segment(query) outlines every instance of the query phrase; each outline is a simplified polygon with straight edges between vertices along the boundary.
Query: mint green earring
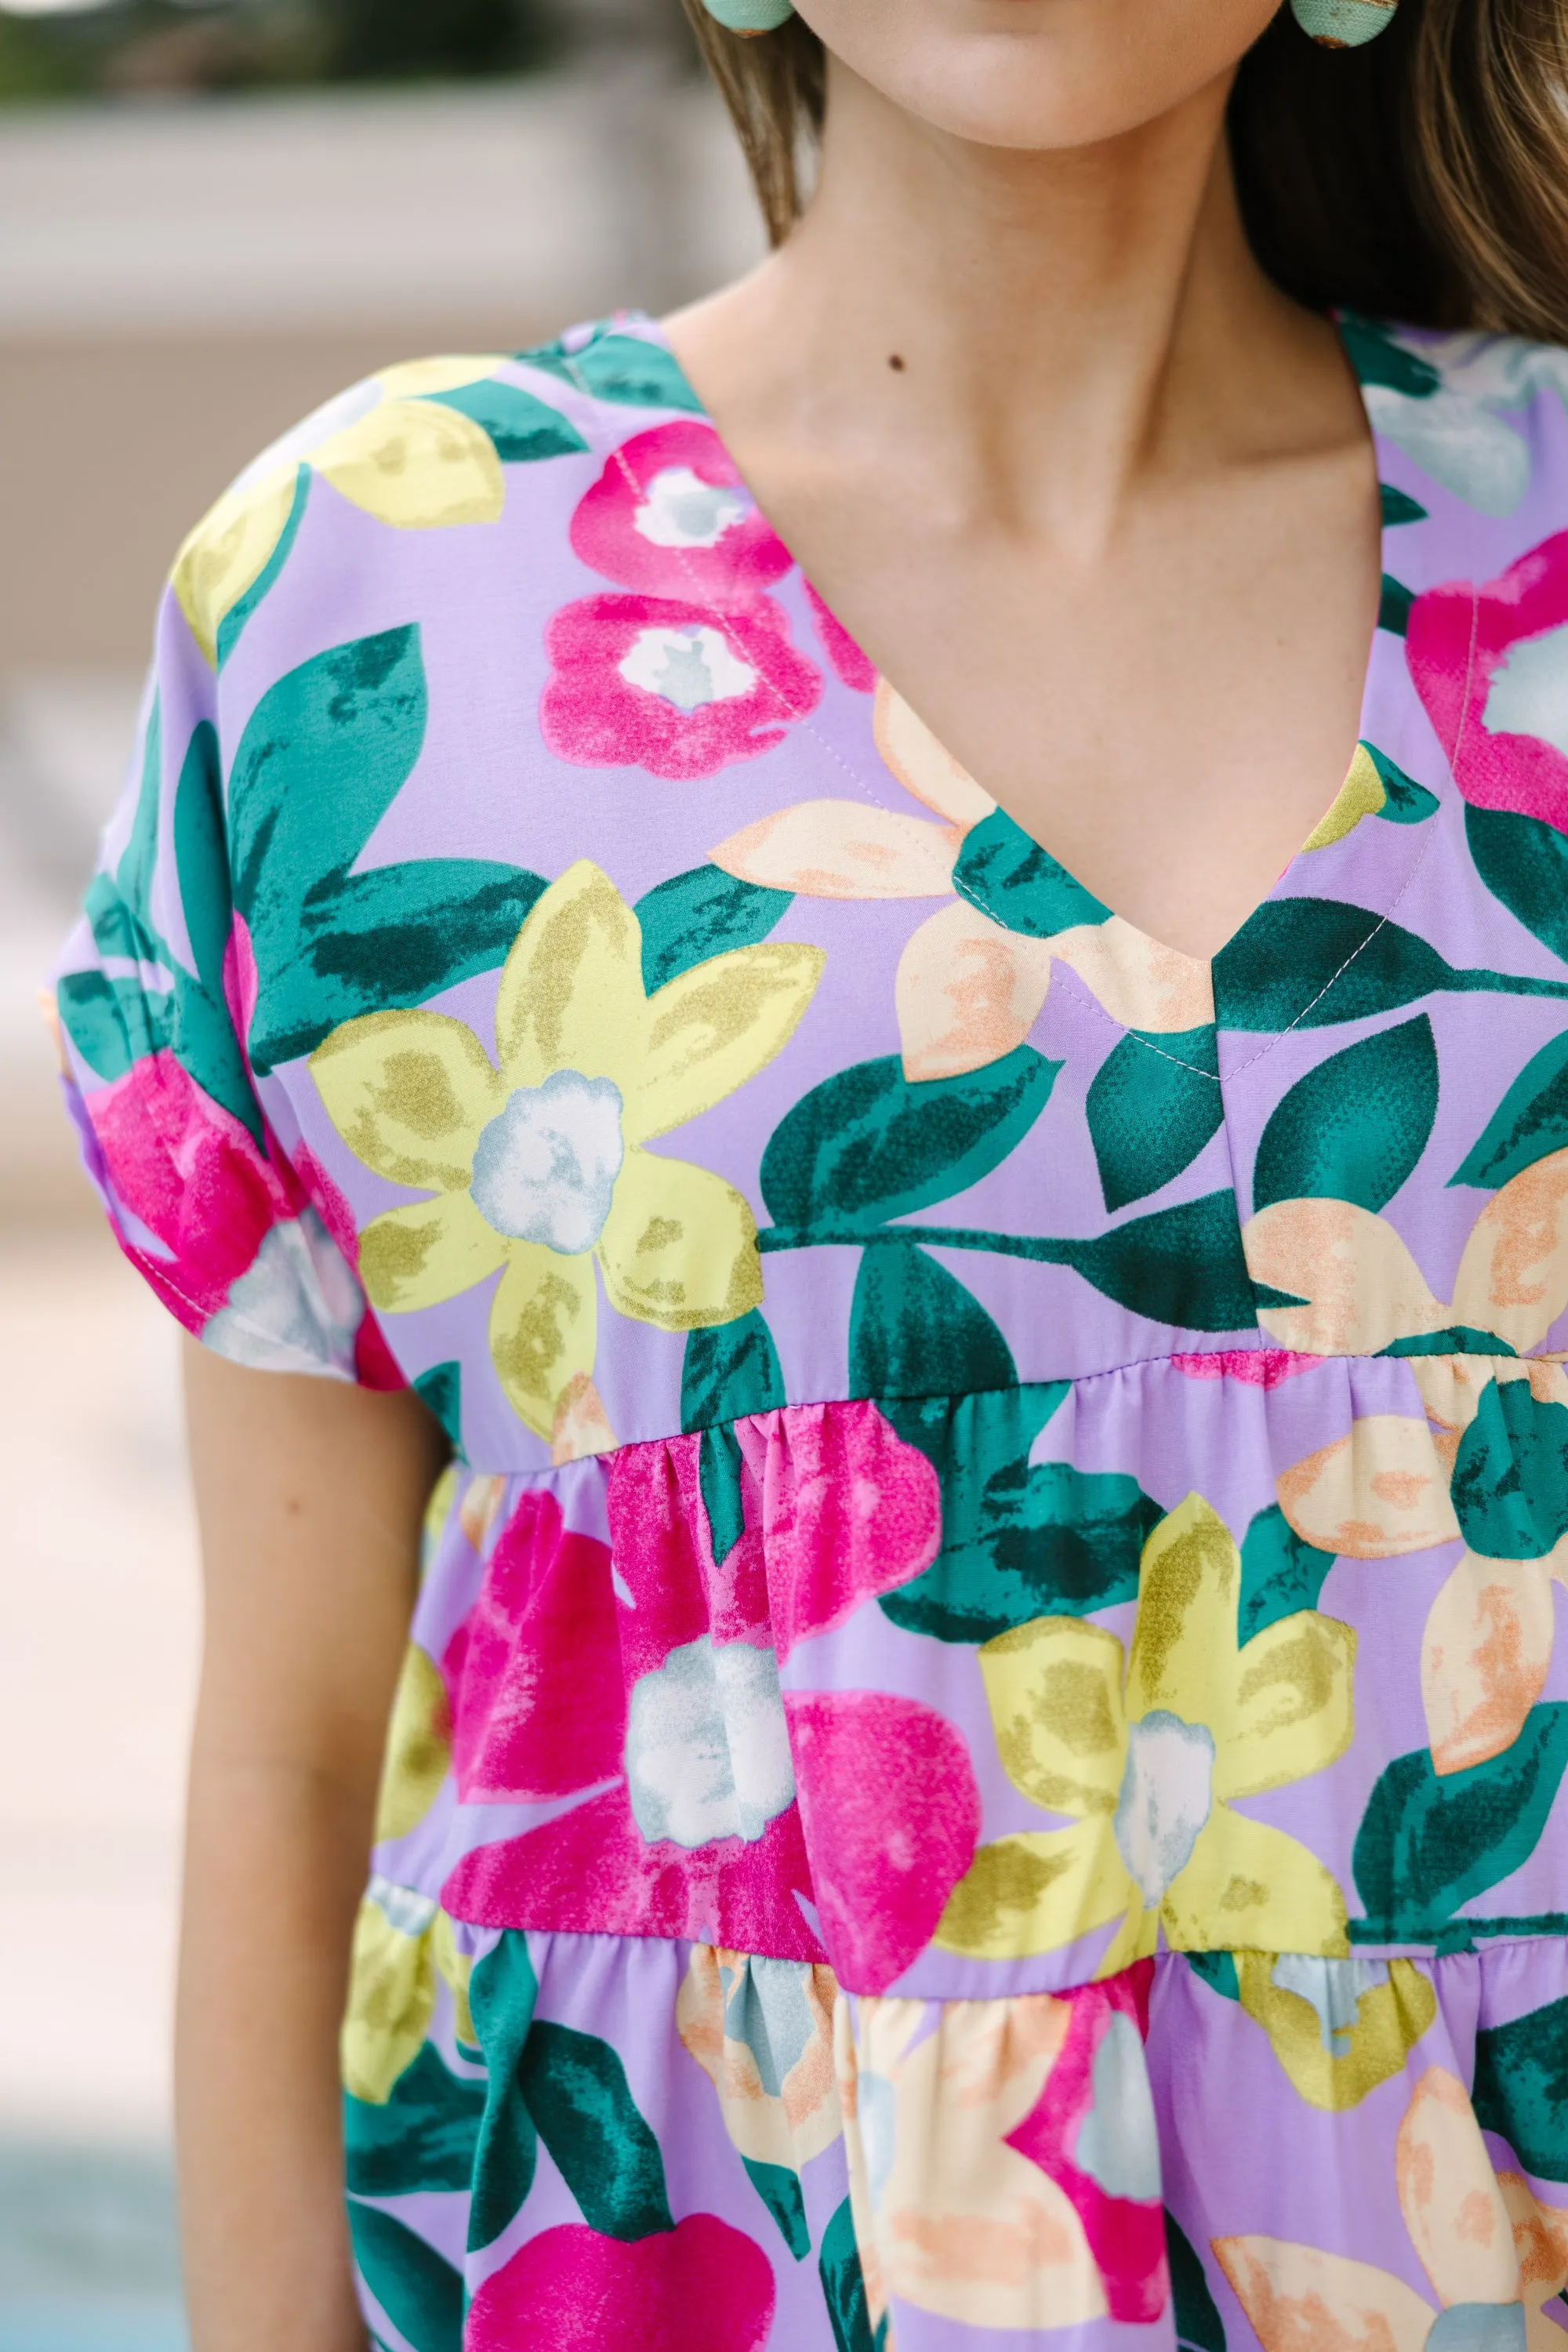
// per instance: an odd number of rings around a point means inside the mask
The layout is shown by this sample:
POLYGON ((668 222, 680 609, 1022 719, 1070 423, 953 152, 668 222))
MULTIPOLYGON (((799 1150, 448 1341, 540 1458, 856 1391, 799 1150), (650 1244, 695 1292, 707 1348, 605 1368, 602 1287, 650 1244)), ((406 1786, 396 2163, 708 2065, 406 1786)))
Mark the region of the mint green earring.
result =
POLYGON ((1291 11, 1300 27, 1321 46, 1332 48, 1358 47, 1377 37, 1393 20, 1397 0, 1291 0, 1291 11))
POLYGON ((777 28, 795 13, 792 0, 703 0, 707 12, 722 26, 742 35, 763 34, 777 28))

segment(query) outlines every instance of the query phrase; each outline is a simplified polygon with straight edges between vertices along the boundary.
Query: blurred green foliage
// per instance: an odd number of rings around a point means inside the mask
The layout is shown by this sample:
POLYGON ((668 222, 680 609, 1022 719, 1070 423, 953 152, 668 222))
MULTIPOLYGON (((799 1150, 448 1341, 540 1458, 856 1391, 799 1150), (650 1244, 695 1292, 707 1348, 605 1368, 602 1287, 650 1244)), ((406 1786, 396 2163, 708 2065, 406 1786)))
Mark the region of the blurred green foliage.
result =
POLYGON ((110 0, 39 14, 12 11, 0 0, 0 105, 95 94, 148 95, 323 82, 401 81, 472 77, 525 70, 546 61, 563 34, 560 0, 110 0))

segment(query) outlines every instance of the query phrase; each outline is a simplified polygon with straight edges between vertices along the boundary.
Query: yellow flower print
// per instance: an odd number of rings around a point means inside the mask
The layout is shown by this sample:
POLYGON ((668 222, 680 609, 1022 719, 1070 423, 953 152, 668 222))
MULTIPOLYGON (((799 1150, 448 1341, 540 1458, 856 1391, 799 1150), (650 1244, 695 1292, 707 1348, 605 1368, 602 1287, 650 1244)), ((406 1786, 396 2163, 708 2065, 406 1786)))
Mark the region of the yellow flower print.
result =
POLYGON ((362 1235, 360 1276, 377 1310, 403 1313, 441 1303, 501 1271, 489 1314, 489 1348, 501 1385, 519 1416, 565 1460, 615 1443, 592 1384, 597 1318, 595 1263, 616 1312, 675 1333, 731 1321, 761 1303, 762 1281, 752 1213, 740 1192, 706 1169, 650 1151, 648 1145, 735 1092, 784 1047, 812 998, 826 957, 811 946, 771 941, 710 958, 646 995, 637 916, 598 866, 580 860, 542 895, 513 943, 500 975, 495 1008, 496 1064, 464 1024, 427 1011, 374 1013, 339 1026, 313 1054, 310 1066, 338 1133, 368 1168, 431 1197, 384 1213, 362 1235))
POLYGON ((1152 1530, 1142 1551, 1136 1625, 1130 1654, 1105 1630, 1078 1618, 1043 1617, 985 1643, 978 1655, 1002 1762, 1016 1788, 1043 1809, 1074 1817, 1071 1827, 1012 1834, 983 1847, 950 1899, 935 1939, 946 1948, 983 1958, 1018 1958, 1056 1948, 1114 1921, 1121 1923, 1097 1973, 1107 1976, 1155 1949, 1161 1927, 1173 1948, 1259 1948, 1332 1957, 1348 1953, 1343 1895, 1328 1869, 1293 1837, 1235 1810, 1235 1803, 1330 1766, 1351 1744, 1354 1632, 1313 1611, 1298 1612, 1238 1644, 1239 1555, 1229 1531, 1204 1498, 1193 1494, 1152 1530))
MULTIPOLYGON (((1279 1506, 1294 1531, 1319 1549, 1358 1559, 1399 1558, 1459 1538, 1448 1483, 1460 1440, 1489 1383, 1526 1382, 1539 1403, 1568 1404, 1568 1381, 1560 1357, 1533 1355, 1568 1304, 1568 1150, 1539 1160, 1497 1191, 1467 1236, 1448 1304, 1435 1297, 1398 1233, 1384 1217, 1334 1199, 1280 1201, 1252 1218, 1243 1235, 1253 1280, 1295 1294, 1304 1305, 1260 1309, 1259 1321, 1279 1344, 1312 1354, 1373 1354, 1399 1341, 1455 1330, 1460 1349, 1406 1359, 1425 1413, 1362 1416, 1347 1433, 1280 1473, 1279 1506), (1516 1355, 1463 1351, 1465 1330, 1500 1339, 1516 1355)), ((1545 1683, 1554 1639, 1553 1582, 1568 1582, 1568 1541, 1541 1559, 1491 1559, 1466 1549, 1432 1604, 1423 1640, 1422 1687, 1435 1769, 1445 1775, 1487 1759, 1511 1746, 1545 1683)))
POLYGON ((913 931, 901 955, 894 988, 905 1076, 912 1081, 959 1075, 1001 1057, 1026 1040, 1046 1001, 1054 961, 1067 963, 1115 1021, 1127 1027, 1166 1033, 1199 1028, 1215 1018, 1208 966, 1161 945, 1113 915, 1037 939, 1005 927, 954 892, 953 870, 968 833, 995 813, 997 803, 945 751, 903 699, 882 680, 876 689, 874 732, 883 761, 913 799, 931 811, 936 823, 848 798, 816 800, 789 806, 742 829, 710 851, 711 861, 738 878, 808 896, 849 899, 940 898, 947 901, 913 931))
POLYGON ((253 463, 189 535, 177 556, 172 576, 173 590, 209 664, 216 664, 218 630, 224 618, 259 578, 281 539, 296 505, 300 464, 305 460, 346 499, 385 523, 405 529, 497 520, 505 502, 501 467, 490 435, 460 410, 442 404, 438 395, 484 380, 500 362, 495 355, 465 355, 423 361, 389 368, 321 409, 253 463))
POLYGON ((1531 2352, 1547 2352, 1562 2333, 1540 2308, 1568 2277, 1568 2213, 1540 2204, 1518 2172, 1496 2174, 1463 2084, 1447 2070, 1432 2066, 1415 2084, 1395 2139, 1395 2178, 1402 2218, 1437 2306, 1382 2266, 1261 2234, 1217 2238, 1212 2248, 1265 2352, 1300 2352, 1303 2345, 1379 2345, 1386 2352, 1417 2352, 1443 2341, 1523 2344, 1531 2352), (1441 2313, 1452 2310, 1461 2321, 1449 2336, 1437 2329, 1441 2313))
POLYGON ((1427 1976, 1410 1959, 1378 1960, 1243 1951, 1235 1956, 1240 2006, 1267 2033, 1277 2059, 1300 2098, 1315 2107, 1334 2113, 1350 2109, 1405 2068, 1409 2052, 1431 2026, 1436 2014, 1436 1997, 1427 1976))
POLYGON ((468 2004, 469 1959, 457 1951, 450 1920, 430 1897, 374 1877, 361 1905, 353 1937, 349 1993, 341 2036, 341 2070, 344 2088, 356 2099, 384 2105, 400 2075, 417 2055, 427 2036, 437 2005, 438 1981, 445 1983, 453 2002, 452 2026, 456 2040, 471 2045, 477 2040, 468 2004))
POLYGON ((443 1784, 450 1759, 450 1714, 445 1685, 433 1660, 416 1643, 406 1649, 392 1710, 377 1804, 374 1834, 376 1843, 407 1836, 426 1815, 443 1784))

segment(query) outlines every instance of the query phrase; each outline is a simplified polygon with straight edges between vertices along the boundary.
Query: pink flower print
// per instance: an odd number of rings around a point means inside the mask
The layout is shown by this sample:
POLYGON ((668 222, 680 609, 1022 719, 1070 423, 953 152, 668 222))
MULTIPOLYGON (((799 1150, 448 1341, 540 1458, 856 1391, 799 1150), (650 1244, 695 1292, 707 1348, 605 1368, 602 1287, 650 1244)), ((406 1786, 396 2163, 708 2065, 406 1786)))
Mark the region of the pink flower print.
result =
POLYGON ((551 2347, 551 2352, 761 2352, 772 2329, 776 2291, 772 2263, 753 2241, 713 2214, 697 2213, 647 2237, 625 2242, 580 2224, 560 2224, 531 2239, 476 2291, 464 2328, 465 2352, 514 2352, 522 2346, 551 2347))
POLYGON ((166 1047, 134 1063, 124 1075, 85 1098, 121 1244, 185 1329, 197 1333, 227 1302, 231 1285, 251 1266, 268 1233, 296 1206, 241 1123, 206 1095, 166 1047))
MULTIPOLYGON (((309 1147, 301 1144, 293 1151, 292 1166, 307 1198, 314 1204, 331 1238, 348 1265, 357 1272, 359 1260, 359 1234, 350 1205, 341 1188, 309 1147)), ((408 1385, 403 1369, 394 1355, 376 1316, 366 1304, 354 1338, 354 1374, 357 1384, 377 1392, 389 1392, 408 1385)))
POLYGON ((1474 807, 1528 814, 1568 834, 1568 736, 1557 688, 1568 630, 1568 531, 1550 537, 1479 590, 1464 581, 1446 584, 1417 597, 1410 615, 1405 648, 1411 675, 1450 761, 1460 794, 1474 807))
POLYGON ((571 524, 572 547, 585 564, 622 586, 657 595, 726 604, 752 601, 791 568, 793 559, 756 508, 715 431, 707 424, 681 419, 633 436, 616 452, 577 507, 571 524))
POLYGON ((243 1125, 205 1092, 168 1049, 163 1048, 85 1099, 93 1154, 120 1245, 184 1328, 233 1360, 274 1370, 325 1369, 352 1379, 364 1302, 353 1276, 279 1151, 267 1160, 243 1125))
POLYGON ((598 1538, 564 1528, 558 1502, 547 1492, 525 1492, 491 1552, 478 1601, 453 1636, 442 1663, 453 1718, 453 1762, 459 1797, 466 1801, 528 1801, 564 1795, 619 1774, 626 1706, 608 1548, 598 1538))
MULTIPOLYGON (((308 1146, 300 1143, 289 1162, 263 1114, 263 1129, 268 1153, 268 1166, 275 1171, 294 1211, 312 1203, 345 1265, 358 1275, 359 1234, 347 1197, 308 1146)), ((259 992, 259 978, 248 927, 242 916, 235 914, 224 956, 222 980, 225 1001, 247 1074, 253 1076, 247 1043, 259 992)), ((395 1391, 407 1382, 374 1312, 362 1301, 353 1342, 353 1374, 357 1383, 377 1392, 395 1391)))
POLYGON ((607 1477, 607 1514, 617 1578, 631 1600, 620 1624, 621 1658, 628 1683, 664 1663, 672 1650, 708 1633, 715 1644, 770 1643, 760 1504, 746 1506, 750 1525, 721 1566, 715 1562, 700 1486, 701 1436, 693 1434, 624 1446, 609 1459, 607 1477))
POLYGON ((840 1625, 866 1601, 905 1583, 932 1564, 941 1545, 941 1486, 926 1455, 900 1437, 873 1402, 865 1400, 823 1406, 790 1407, 739 1422, 734 1432, 762 1505, 763 1536, 773 1635, 781 1664, 798 1643, 840 1625))
POLYGON ((1269 1390, 1323 1361, 1320 1356, 1277 1348, 1253 1349, 1228 1349, 1176 1354, 1170 1360, 1174 1369, 1186 1379, 1212 1381, 1232 1378, 1247 1385, 1269 1390))
POLYGON ((866 693, 875 692, 879 676, 873 665, 809 583, 803 583, 808 606, 830 663, 841 682, 851 689, 866 693))
POLYGON ((981 1824, 980 1797, 966 1744, 956 1727, 933 1710, 908 1697, 869 1690, 786 1693, 784 1697, 818 1907, 830 1960, 847 1990, 870 1994, 884 1992, 930 1944, 948 1897, 973 1861, 981 1824))
POLYGON ((599 594, 565 606, 553 615, 545 636, 552 670, 541 701, 541 727, 549 748, 563 758, 587 766, 635 766, 676 782, 706 777, 736 761, 759 756, 783 740, 786 728, 815 709, 822 689, 819 673, 790 643, 786 615, 771 599, 759 598, 742 610, 650 596, 599 594))
POLYGON ((590 1934, 709 1941, 785 1959, 824 1961, 827 1957, 801 1905, 814 1898, 798 1805, 793 1801, 753 1839, 732 1834, 688 1849, 670 1838, 648 1843, 635 1820, 625 1782, 585 1800, 524 1834, 479 1846, 462 1858, 447 1881, 440 1900, 451 1915, 478 1926, 538 1927, 590 1934))
POLYGON ((1100 1986, 1084 1986, 1070 1994, 1071 2018, 1059 2055, 1037 2105, 1007 2137, 1007 2142, 1055 2180, 1073 2204, 1104 2283, 1110 2318, 1142 2324, 1159 2317, 1167 2301, 1168 2284, 1157 2129, 1143 2051, 1153 1961, 1146 1958, 1100 1986))

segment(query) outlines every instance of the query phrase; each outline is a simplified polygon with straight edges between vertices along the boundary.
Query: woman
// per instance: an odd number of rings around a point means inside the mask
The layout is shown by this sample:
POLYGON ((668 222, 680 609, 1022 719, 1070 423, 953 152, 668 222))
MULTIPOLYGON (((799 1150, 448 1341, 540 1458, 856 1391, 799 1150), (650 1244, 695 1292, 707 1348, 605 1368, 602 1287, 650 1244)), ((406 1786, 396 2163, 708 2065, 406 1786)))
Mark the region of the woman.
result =
POLYGON ((185 1326, 209 1622, 193 1770, 179 2035, 182 2182, 197 2352, 624 2347, 725 2352, 1113 2346, 1131 2323, 1162 2346, 1523 2345, 1568 2277, 1568 1657, 1552 1658, 1553 1582, 1568 1536, 1568 13, 1549 0, 1301 0, 1307 26, 1236 0, 716 0, 696 24, 748 145, 776 247, 754 276, 664 324, 626 316, 531 352, 391 368, 267 454, 185 544, 163 609, 142 758, 58 985, 75 1106, 121 1243, 185 1326), (795 139, 821 126, 820 176, 796 226, 795 139), (342 2137, 331 2074, 347 1983, 342 2137))

